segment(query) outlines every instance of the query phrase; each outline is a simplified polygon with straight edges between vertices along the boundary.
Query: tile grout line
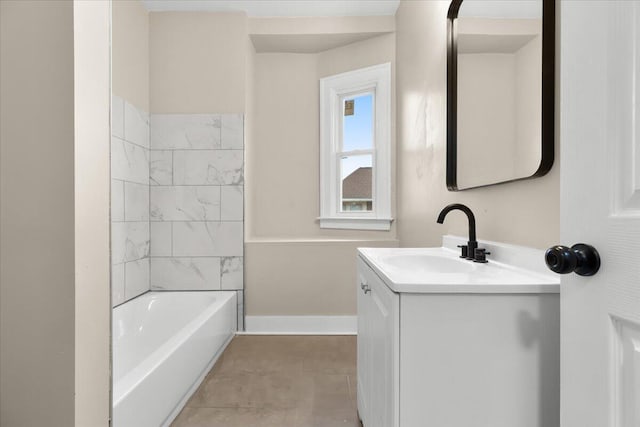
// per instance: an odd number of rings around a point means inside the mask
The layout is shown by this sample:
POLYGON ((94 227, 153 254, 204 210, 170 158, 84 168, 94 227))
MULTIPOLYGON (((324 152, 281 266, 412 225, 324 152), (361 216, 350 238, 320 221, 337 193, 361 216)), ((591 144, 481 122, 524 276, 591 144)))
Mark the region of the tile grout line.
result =
POLYGON ((146 184, 144 183, 138 182, 126 179, 124 179, 116 177, 113 177, 110 179, 120 181, 124 183, 126 183, 138 185, 144 186, 146 184))
POLYGON ((151 149, 150 147, 146 147, 140 144, 129 140, 123 137, 119 137, 115 135, 112 134, 111 136, 116 139, 122 142, 126 142, 127 143, 146 150, 150 151, 151 149))

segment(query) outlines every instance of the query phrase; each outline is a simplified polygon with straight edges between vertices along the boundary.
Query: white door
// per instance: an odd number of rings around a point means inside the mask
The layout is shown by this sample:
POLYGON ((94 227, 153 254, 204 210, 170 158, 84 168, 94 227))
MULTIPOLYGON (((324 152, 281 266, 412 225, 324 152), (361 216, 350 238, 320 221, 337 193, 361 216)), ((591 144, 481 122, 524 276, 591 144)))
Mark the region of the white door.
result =
POLYGON ((561 18, 561 236, 562 244, 586 243, 594 246, 600 253, 602 263, 600 271, 591 278, 571 274, 563 276, 561 290, 561 423, 562 427, 640 427, 640 83, 640 1, 561 0, 561 18))

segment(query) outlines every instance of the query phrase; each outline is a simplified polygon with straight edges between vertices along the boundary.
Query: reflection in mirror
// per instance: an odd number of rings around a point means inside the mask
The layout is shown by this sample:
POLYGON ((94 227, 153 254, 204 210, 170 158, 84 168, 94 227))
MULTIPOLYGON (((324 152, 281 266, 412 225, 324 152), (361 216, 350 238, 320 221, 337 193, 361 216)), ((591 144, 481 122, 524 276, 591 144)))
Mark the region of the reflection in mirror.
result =
MULTIPOLYGON (((549 126, 553 127, 553 123, 543 123, 545 119, 543 93, 549 89, 549 82, 543 83, 543 63, 548 57, 543 50, 543 0, 515 0, 507 1, 460 0, 452 2, 452 8, 459 7, 453 17, 450 9, 449 93, 448 165, 447 183, 450 190, 459 190, 543 175, 550 167, 553 160, 553 132, 549 142, 549 126)), ((551 99, 553 103, 553 86, 551 81, 551 99)), ((551 104, 551 121, 553 116, 551 104)))

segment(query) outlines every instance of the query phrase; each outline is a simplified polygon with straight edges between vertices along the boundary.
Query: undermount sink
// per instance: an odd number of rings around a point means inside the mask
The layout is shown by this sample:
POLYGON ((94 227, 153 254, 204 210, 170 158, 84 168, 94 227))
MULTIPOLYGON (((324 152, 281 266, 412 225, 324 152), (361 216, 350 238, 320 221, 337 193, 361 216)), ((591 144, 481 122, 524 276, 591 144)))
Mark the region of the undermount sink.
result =
POLYGON ((409 270, 418 273, 457 274, 462 273, 470 273, 476 270, 477 265, 464 259, 457 258, 453 258, 449 255, 418 253, 410 253, 406 254, 397 254, 381 256, 380 261, 391 269, 398 270, 409 270))
POLYGON ((542 255, 536 250, 509 245, 493 243, 486 247, 493 253, 488 263, 477 263, 470 260, 460 258, 456 245, 462 242, 453 237, 445 236, 443 247, 425 248, 362 248, 358 250, 361 257, 386 283, 393 292, 428 293, 557 293, 559 289, 559 281, 557 277, 546 272, 542 255))

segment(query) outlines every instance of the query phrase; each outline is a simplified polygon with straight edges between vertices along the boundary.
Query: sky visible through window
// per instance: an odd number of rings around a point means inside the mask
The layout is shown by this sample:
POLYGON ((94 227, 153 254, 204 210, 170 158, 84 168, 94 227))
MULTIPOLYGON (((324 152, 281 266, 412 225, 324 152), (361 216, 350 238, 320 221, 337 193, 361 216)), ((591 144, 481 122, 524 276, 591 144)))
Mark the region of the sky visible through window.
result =
MULTIPOLYGON (((343 144, 342 151, 369 150, 373 148, 373 94, 368 93, 358 96, 345 98, 343 102, 343 110, 344 108, 344 101, 354 100, 354 115, 343 116, 343 144)), ((372 167, 372 154, 367 155, 345 156, 341 159, 341 180, 348 176, 359 167, 372 167)))

